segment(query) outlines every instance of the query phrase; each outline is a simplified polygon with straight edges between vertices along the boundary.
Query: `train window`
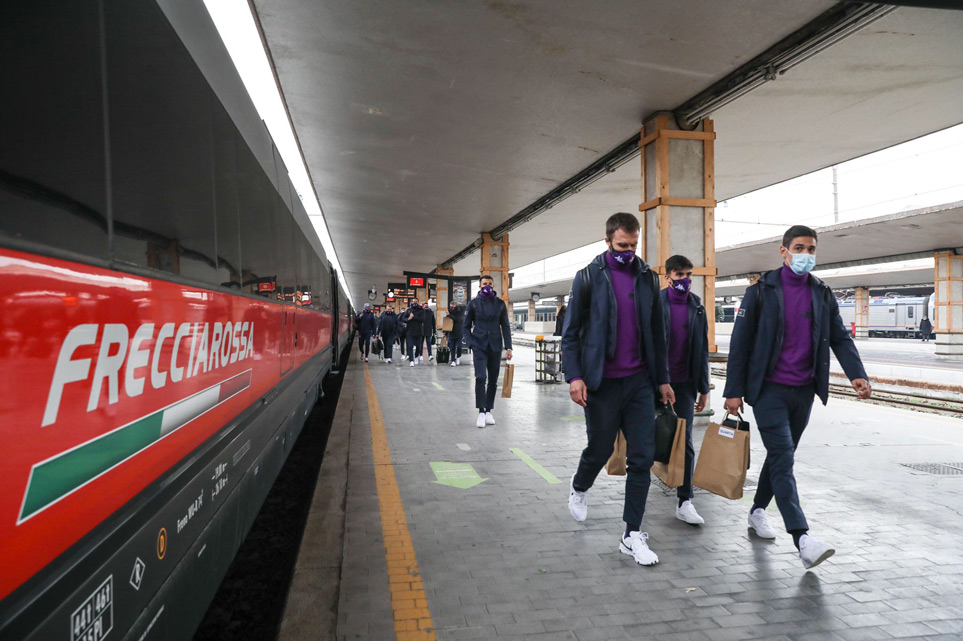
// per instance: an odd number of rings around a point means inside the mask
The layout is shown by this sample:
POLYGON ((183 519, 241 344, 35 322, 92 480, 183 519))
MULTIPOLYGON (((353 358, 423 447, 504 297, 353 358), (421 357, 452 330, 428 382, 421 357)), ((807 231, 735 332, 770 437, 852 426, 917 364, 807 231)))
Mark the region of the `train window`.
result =
POLYGON ((245 144, 239 133, 236 138, 236 152, 241 250, 242 291, 266 297, 275 298, 277 268, 275 259, 274 238, 279 231, 273 227, 274 188, 260 164, 245 144))
POLYGON ((212 159, 212 127, 210 89, 168 22, 154 14, 160 10, 152 3, 106 3, 105 9, 112 194, 113 202, 113 257, 117 260, 217 284, 212 159))
POLYGON ((299 246, 296 241, 294 226, 294 222, 281 196, 275 191, 273 201, 273 225, 276 230, 276 242, 274 255, 277 272, 277 299, 291 303, 295 303, 295 295, 297 288, 296 269, 299 246))
POLYGON ((914 318, 914 307, 911 305, 907 305, 906 307, 907 313, 906 311, 907 318, 914 318))
POLYGON ((32 241, 102 259, 108 258, 107 214, 99 19, 97 3, 65 3, 52 12, 46 4, 21 2, 5 8, 0 34, 3 64, 0 74, 4 95, 0 103, 0 213, 0 242, 32 241))
POLYGON ((213 126, 214 136, 213 146, 214 162, 214 192, 216 227, 217 278, 220 285, 233 288, 241 288, 240 232, 239 225, 236 153, 237 131, 232 121, 224 109, 212 93, 213 126))

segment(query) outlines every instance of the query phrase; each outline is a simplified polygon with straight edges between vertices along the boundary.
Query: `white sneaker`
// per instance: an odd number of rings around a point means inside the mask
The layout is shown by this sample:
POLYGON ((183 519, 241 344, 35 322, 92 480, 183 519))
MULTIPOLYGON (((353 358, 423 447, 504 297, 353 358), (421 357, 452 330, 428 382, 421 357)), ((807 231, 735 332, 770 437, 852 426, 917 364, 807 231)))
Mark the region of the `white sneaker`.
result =
POLYGON ((415 362, 413 361, 409 361, 409 365, 410 367, 414 367, 415 366, 415 362))
POLYGON ((704 520, 697 512, 690 499, 683 502, 682 506, 676 508, 676 518, 692 525, 700 525, 704 524, 704 520))
POLYGON ((623 536, 620 545, 620 551, 624 554, 632 556, 639 565, 649 566, 657 564, 659 560, 657 555, 649 549, 647 542, 648 537, 648 533, 635 531, 630 533, 628 537, 623 536))
POLYGON ((574 489, 573 483, 574 481, 574 473, 570 482, 570 489, 569 506, 570 512, 575 520, 579 522, 585 521, 587 516, 587 492, 580 492, 574 489))
POLYGON ((807 534, 800 536, 799 545, 799 553, 803 566, 807 569, 813 568, 834 555, 835 550, 827 545, 815 539, 807 534))
POLYGON ((434 359, 433 355, 429 355, 429 356, 428 360, 431 361, 434 359))
POLYGON ((461 362, 461 359, 459 358, 456 359, 456 364, 460 366, 461 362))
POLYGON ((392 359, 391 358, 387 358, 385 362, 387 363, 391 363, 392 361, 392 359))
POLYGON ((456 365, 455 361, 451 361, 450 363, 450 367, 455 367, 456 365))
POLYGON ((486 425, 486 420, 485 416, 487 416, 483 413, 479 413, 476 422, 476 427, 480 428, 484 428, 486 425))
POLYGON ((485 415, 486 424, 489 425, 494 425, 496 422, 491 412, 486 412, 485 415))
POLYGON ((749 527, 755 531, 755 534, 761 538, 770 539, 775 539, 776 535, 768 520, 765 510, 760 508, 750 512, 748 519, 749 527))
POLYGON ((368 358, 366 356, 364 359, 365 364, 366 363, 368 362, 368 358))
POLYGON ((419 363, 423 364, 424 362, 424 357, 422 356, 420 356, 418 357, 419 363))

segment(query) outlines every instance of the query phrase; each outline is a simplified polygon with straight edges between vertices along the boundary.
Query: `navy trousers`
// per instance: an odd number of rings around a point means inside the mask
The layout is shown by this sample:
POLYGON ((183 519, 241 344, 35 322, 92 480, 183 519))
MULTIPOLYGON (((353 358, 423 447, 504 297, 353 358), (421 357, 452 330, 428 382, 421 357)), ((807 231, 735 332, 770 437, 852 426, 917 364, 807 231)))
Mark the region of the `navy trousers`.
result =
POLYGON ((794 387, 766 381, 753 409, 759 432, 767 452, 754 500, 754 505, 766 508, 774 497, 787 530, 808 530, 808 524, 800 505, 793 471, 794 453, 804 430, 807 426, 815 396, 814 385, 794 387))
POLYGON ((618 432, 622 430, 627 442, 627 469, 623 520, 632 530, 638 530, 641 526, 651 480, 650 469, 653 463, 655 442, 654 433, 654 391, 649 375, 643 372, 625 378, 603 379, 597 390, 588 392, 585 412, 588 443, 581 456, 573 482, 574 489, 586 492, 592 485, 611 455, 618 432))
POLYGON ((677 498, 688 499, 693 498, 692 479, 695 458, 692 435, 696 394, 695 386, 691 382, 671 383, 676 399, 673 409, 678 417, 686 420, 685 460, 684 481, 677 491, 677 498))
POLYGON ((370 345, 372 336, 371 334, 359 333, 359 350, 363 356, 367 358, 369 354, 370 350, 370 345))
POLYGON ((409 334, 407 337, 407 348, 408 360, 412 361, 421 354, 421 343, 424 337, 414 337, 409 334))
POLYGON ((391 359, 392 357, 395 337, 392 333, 391 335, 383 335, 381 336, 384 347, 384 359, 391 359))
POLYGON ((497 383, 501 358, 501 353, 483 349, 477 349, 472 352, 475 378, 475 389, 476 407, 481 411, 491 411, 494 405, 497 388, 497 383))

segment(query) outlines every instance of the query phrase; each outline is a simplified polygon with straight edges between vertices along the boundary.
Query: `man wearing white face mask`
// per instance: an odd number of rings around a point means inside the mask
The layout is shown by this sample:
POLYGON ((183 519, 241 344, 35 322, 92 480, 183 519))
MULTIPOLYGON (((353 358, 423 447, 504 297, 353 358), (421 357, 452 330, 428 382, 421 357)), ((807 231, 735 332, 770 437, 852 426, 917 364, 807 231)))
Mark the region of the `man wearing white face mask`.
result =
POLYGON ((808 535, 809 526, 800 505, 793 470, 794 452, 807 425, 814 397, 818 396, 825 405, 828 399, 830 347, 861 399, 870 398, 871 388, 852 337, 843 325, 836 300, 828 286, 809 273, 815 265, 816 231, 798 224, 786 231, 779 252, 784 262, 782 267, 762 275, 757 283, 747 289, 738 313, 731 340, 725 391, 725 410, 736 415, 743 409, 743 399, 751 405, 767 454, 748 519, 750 528, 761 538, 776 538, 764 511, 774 497, 787 529, 792 535, 805 569, 814 567, 834 554, 834 549, 808 535))

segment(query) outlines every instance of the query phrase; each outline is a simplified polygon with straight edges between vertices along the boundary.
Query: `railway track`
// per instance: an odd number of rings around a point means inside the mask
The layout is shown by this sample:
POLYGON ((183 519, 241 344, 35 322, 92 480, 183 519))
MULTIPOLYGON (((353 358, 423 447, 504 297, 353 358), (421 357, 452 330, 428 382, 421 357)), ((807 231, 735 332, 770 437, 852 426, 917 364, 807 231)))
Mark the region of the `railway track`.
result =
MULTIPOLYGON (((868 402, 880 405, 912 409, 923 412, 931 413, 959 418, 963 417, 963 399, 957 399, 925 394, 874 388, 872 397, 868 402)), ((841 383, 830 383, 829 388, 830 395, 842 398, 856 398, 857 394, 850 385, 841 383)), ((724 368, 712 367, 711 372, 712 377, 725 378, 726 372, 724 368)))

